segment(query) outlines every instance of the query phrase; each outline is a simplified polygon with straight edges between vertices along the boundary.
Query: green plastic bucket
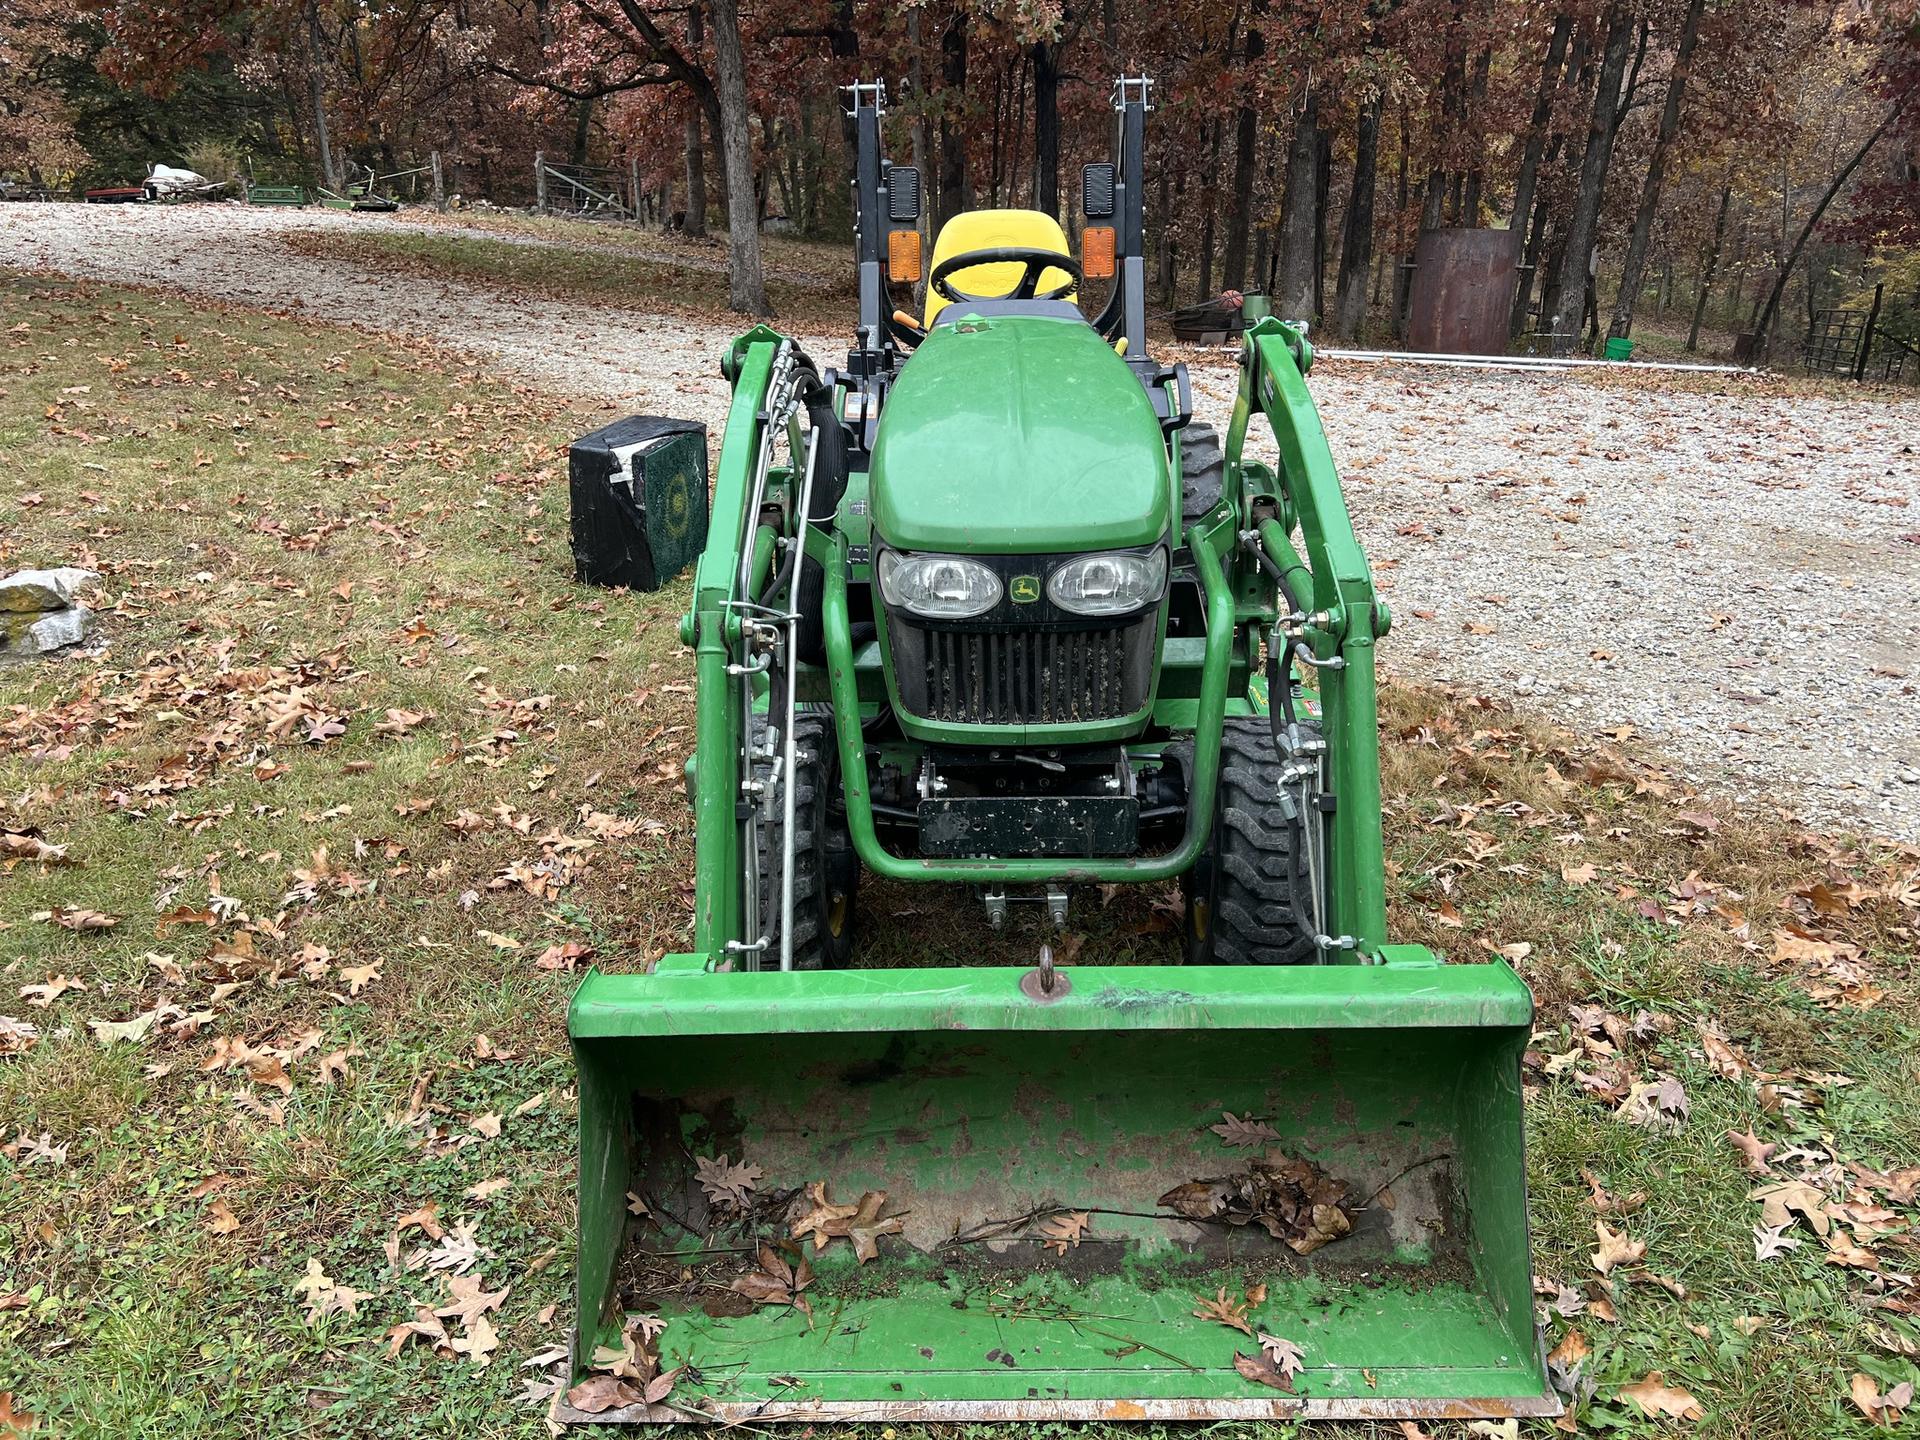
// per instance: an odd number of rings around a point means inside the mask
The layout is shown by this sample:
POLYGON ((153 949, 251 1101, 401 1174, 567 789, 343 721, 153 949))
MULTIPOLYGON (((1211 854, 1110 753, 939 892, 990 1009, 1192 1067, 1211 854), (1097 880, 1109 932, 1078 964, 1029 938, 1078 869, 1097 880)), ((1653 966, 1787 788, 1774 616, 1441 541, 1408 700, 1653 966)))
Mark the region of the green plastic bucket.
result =
POLYGON ((580 1255, 572 1385, 636 1314, 656 1317, 658 1368, 683 1367, 664 1403, 555 1414, 572 1422, 1430 1418, 1558 1414, 1532 1313, 1520 1076, 1533 1007, 1524 983, 1503 963, 1441 966, 1416 947, 1388 947, 1388 964, 1286 967, 1071 967, 1040 990, 1034 972, 1008 968, 716 974, 692 957, 668 956, 652 975, 588 975, 569 1019, 580 1082, 580 1255), (1256 1224, 1183 1218, 1176 1188, 1303 1160, 1343 1187, 1352 1230, 1306 1254, 1256 1224), (840 1206, 884 1190, 886 1224, 865 1264, 844 1237, 822 1250, 791 1235, 817 1184, 840 1206), (1223 1293, 1256 1330, 1297 1344, 1304 1362, 1289 1391, 1249 1379, 1234 1357, 1261 1353, 1254 1338, 1193 1312, 1223 1293), (769 1241, 811 1266, 807 1308, 743 1301, 738 1286, 769 1241), (750 1215, 731 1214, 698 1179, 721 1158, 758 1168, 750 1215), (1062 1213, 1086 1218, 1076 1243, 1048 1239, 1062 1213))
POLYGON ((1628 337, 1610 337, 1605 341, 1604 358, 1609 361, 1630 361, 1634 348, 1634 342, 1628 337))

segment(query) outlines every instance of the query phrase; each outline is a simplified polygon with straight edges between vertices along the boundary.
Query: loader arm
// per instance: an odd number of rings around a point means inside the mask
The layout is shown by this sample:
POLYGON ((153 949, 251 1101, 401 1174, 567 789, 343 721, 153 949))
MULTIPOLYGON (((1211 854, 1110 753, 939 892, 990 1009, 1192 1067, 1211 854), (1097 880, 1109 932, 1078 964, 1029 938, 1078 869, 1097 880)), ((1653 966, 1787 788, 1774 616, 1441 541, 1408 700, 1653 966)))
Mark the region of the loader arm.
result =
POLYGON ((1254 531, 1269 560, 1291 578, 1306 612, 1294 628, 1316 659, 1333 801, 1327 893, 1330 938, 1336 950, 1361 959, 1378 959, 1386 934, 1374 642, 1391 624, 1387 607, 1377 599, 1369 567, 1355 534, 1323 427, 1304 379, 1313 352, 1297 329, 1267 317, 1244 333, 1239 389, 1225 445, 1228 494, 1241 496, 1245 515, 1262 492, 1279 499, 1281 520, 1263 519, 1254 531), (1281 466, 1276 474, 1242 456, 1254 412, 1264 415, 1277 444, 1281 466), (1297 550, 1288 532, 1297 524, 1302 546, 1297 550))

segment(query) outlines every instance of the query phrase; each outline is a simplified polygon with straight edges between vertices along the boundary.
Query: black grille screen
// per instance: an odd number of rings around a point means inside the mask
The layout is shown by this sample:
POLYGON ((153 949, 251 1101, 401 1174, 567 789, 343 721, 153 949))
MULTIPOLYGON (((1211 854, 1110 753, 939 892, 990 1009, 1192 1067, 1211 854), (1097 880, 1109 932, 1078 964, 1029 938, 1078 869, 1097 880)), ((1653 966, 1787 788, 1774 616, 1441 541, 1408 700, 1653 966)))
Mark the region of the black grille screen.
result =
POLYGON ((926 627, 890 618, 897 682, 903 704, 911 713, 935 721, 984 724, 1054 724, 1121 718, 1141 710, 1149 696, 1155 616, 1097 628, 978 629, 926 627))

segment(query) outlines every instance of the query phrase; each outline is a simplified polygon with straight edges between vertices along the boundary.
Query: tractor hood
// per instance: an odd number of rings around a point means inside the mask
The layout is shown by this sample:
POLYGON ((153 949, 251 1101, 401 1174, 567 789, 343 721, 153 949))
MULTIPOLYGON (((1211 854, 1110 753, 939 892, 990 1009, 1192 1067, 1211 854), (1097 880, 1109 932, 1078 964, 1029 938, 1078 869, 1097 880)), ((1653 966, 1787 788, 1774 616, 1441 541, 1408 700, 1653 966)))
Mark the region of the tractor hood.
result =
POLYGON ((1152 403, 1134 373, 1086 322, 1074 317, 1024 316, 964 317, 937 325, 902 369, 885 402, 870 465, 870 505, 876 534, 901 550, 1009 554, 1099 550, 1149 544, 1168 534, 1171 500, 1164 441, 1152 403))

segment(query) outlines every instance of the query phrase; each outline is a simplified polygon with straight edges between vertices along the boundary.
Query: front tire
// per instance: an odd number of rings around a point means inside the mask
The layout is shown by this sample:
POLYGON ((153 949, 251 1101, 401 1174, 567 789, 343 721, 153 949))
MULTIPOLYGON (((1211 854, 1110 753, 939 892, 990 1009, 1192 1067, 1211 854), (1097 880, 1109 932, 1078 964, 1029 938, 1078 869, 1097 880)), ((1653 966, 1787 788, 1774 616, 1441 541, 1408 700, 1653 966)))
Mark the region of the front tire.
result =
MULTIPOLYGON (((839 794, 838 750, 831 714, 819 711, 800 711, 795 718, 795 854, 793 899, 793 964, 796 971, 843 967, 851 960, 858 867, 839 794)), ((761 930, 770 943, 760 957, 761 970, 778 969, 781 943, 782 811, 777 806, 772 819, 762 823, 758 876, 761 930)), ((755 748, 763 744, 768 727, 764 716, 753 717, 755 748)), ((771 762, 756 761, 755 777, 765 782, 771 778, 771 762)))
MULTIPOLYGON (((1304 964, 1319 959, 1310 916, 1296 913, 1296 898, 1307 895, 1302 824, 1289 820, 1281 807, 1279 788, 1281 764, 1273 745, 1269 721, 1263 717, 1228 717, 1223 725, 1218 792, 1210 841, 1181 884, 1185 902, 1184 953, 1188 964, 1304 964)), ((1191 783, 1194 745, 1190 739, 1169 748, 1169 756, 1191 783)), ((1302 727, 1317 736, 1317 727, 1302 727)))

